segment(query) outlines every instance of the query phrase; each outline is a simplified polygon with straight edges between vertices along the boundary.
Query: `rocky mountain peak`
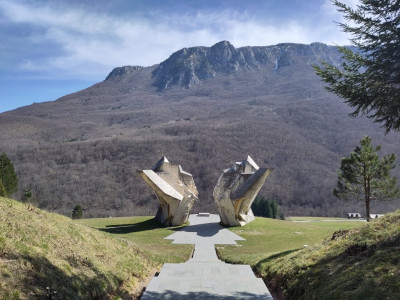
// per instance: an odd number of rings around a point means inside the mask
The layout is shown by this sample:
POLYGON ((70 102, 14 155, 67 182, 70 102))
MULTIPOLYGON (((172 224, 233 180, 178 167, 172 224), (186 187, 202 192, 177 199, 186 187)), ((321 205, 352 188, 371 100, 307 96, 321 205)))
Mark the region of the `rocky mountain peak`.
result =
POLYGON ((105 80, 109 80, 117 78, 117 77, 125 75, 130 74, 139 70, 143 69, 143 67, 141 66, 122 66, 124 67, 120 67, 114 68, 106 78, 105 80))
POLYGON ((181 49, 173 54, 153 71, 153 84, 160 90, 164 90, 174 86, 189 88, 194 85, 199 84, 205 79, 214 77, 219 73, 232 73, 242 69, 247 70, 258 69, 262 66, 270 67, 273 72, 277 72, 280 68, 294 64, 311 64, 318 63, 321 59, 333 64, 339 60, 338 51, 333 47, 318 43, 314 43, 310 45, 288 43, 262 47, 247 47, 235 48, 229 41, 222 41, 210 47, 194 47, 181 49))
MULTIPOLYGON (((167 89, 173 86, 177 86, 187 88, 200 84, 206 79, 215 77, 219 73, 229 74, 240 70, 255 70, 265 67, 276 73, 282 68, 295 64, 313 64, 318 63, 322 60, 326 61, 331 64, 339 64, 340 56, 335 47, 329 46, 319 43, 313 43, 309 45, 302 44, 286 43, 270 46, 246 47, 236 48, 228 41, 221 41, 210 47, 201 46, 197 47, 184 48, 174 53, 166 60, 158 65, 152 73, 153 85, 157 87, 159 91, 167 89)), ((144 68, 140 66, 125 66, 116 68, 107 76, 106 80, 112 80, 122 76, 129 75, 144 68)))
POLYGON ((193 85, 198 84, 205 79, 214 77, 218 73, 229 73, 235 71, 240 67, 245 66, 245 62, 240 58, 240 54, 234 46, 227 41, 222 41, 210 47, 197 47, 185 48, 173 54, 165 61, 161 63, 157 69, 153 71, 154 84, 160 91, 176 85, 188 88, 193 85))
POLYGON ((233 58, 237 55, 237 51, 233 45, 227 41, 222 41, 210 47, 209 52, 210 58, 214 58, 218 59, 223 63, 228 63, 233 58))

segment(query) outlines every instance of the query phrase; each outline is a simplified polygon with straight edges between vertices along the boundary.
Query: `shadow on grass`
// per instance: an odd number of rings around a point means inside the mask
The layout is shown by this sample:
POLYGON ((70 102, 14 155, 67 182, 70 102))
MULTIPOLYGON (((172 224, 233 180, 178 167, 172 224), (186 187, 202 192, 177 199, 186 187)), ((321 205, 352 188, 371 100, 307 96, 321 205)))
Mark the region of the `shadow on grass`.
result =
POLYGON ((280 258, 305 248, 302 247, 300 248, 298 248, 285 251, 278 253, 277 253, 266 258, 261 260, 255 265, 256 269, 260 269, 262 264, 265 263, 267 263, 278 258, 280 258))
POLYGON ((124 297, 130 296, 126 292, 116 291, 116 288, 121 284, 121 279, 114 276, 107 277, 86 258, 81 258, 67 259, 71 264, 72 267, 84 272, 77 274, 68 273, 56 266, 44 256, 36 256, 22 255, 15 259, 28 263, 31 267, 31 271, 20 274, 21 282, 21 289, 24 290, 25 294, 36 299, 108 299, 110 293, 124 297), (93 274, 91 277, 86 274, 93 274))
POLYGON ((141 222, 129 224, 122 224, 108 225, 104 228, 98 228, 98 230, 114 234, 126 234, 135 232, 139 232, 152 230, 157 229, 164 228, 175 231, 181 230, 184 226, 170 227, 168 227, 160 223, 154 218, 147 220, 141 222))
POLYGON ((161 228, 165 228, 166 227, 158 222, 153 218, 153 219, 146 220, 141 222, 129 224, 124 224, 108 225, 104 228, 99 228, 99 230, 110 233, 115 234, 125 234, 134 232, 138 232, 152 230, 161 228))

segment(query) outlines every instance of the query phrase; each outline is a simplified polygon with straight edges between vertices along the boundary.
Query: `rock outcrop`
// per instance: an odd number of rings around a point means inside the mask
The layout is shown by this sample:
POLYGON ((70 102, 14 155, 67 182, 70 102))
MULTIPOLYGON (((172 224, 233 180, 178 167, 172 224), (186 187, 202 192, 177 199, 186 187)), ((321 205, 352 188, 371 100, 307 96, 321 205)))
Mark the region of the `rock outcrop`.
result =
POLYGON ((133 73, 134 72, 143 69, 143 67, 141 66, 125 66, 121 67, 118 67, 113 69, 106 78, 105 80, 109 80, 117 78, 117 77, 122 76, 133 73))
POLYGON ((313 43, 309 45, 297 44, 289 43, 272 46, 235 48, 232 44, 227 41, 222 41, 210 47, 198 47, 184 48, 174 53, 166 60, 159 65, 152 73, 155 86, 160 90, 164 90, 174 86, 189 88, 194 85, 199 84, 206 79, 215 77, 219 73, 232 73, 240 69, 250 70, 254 69, 258 69, 265 66, 275 70, 276 73, 280 68, 294 64, 299 60, 299 56, 303 58, 309 57, 310 64, 315 64, 323 60, 333 64, 339 64, 339 61, 336 48, 319 43, 313 43))

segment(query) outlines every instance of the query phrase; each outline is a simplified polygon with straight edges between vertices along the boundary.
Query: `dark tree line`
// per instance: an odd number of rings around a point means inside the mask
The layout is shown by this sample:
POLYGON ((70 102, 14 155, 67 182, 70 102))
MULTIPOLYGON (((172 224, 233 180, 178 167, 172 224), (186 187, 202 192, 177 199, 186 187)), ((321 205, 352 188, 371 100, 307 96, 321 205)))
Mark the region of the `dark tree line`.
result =
POLYGON ((281 218, 277 201, 273 199, 269 199, 262 197, 256 197, 256 198, 253 202, 251 208, 255 216, 259 216, 269 218, 281 218))

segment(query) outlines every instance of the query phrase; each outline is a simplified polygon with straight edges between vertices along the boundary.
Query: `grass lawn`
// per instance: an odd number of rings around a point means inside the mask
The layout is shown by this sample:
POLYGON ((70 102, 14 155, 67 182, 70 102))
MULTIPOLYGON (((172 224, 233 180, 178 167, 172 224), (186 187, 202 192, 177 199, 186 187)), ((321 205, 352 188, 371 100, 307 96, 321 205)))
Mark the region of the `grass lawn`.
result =
MULTIPOLYGON (((343 299, 378 299, 377 295, 385 295, 386 299, 397 299, 400 289, 399 281, 395 279, 400 276, 398 265, 400 261, 399 215, 394 215, 369 223, 363 222, 350 222, 345 219, 333 219, 326 221, 317 218, 300 217, 295 220, 312 222, 296 222, 271 219, 257 217, 255 221, 242 227, 229 228, 247 240, 238 242, 238 246, 218 245, 217 251, 220 258, 228 263, 250 264, 254 271, 262 276, 273 290, 277 289, 294 299, 341 299, 341 295, 346 295, 343 299), (333 232, 341 231, 332 239, 333 232)), ((126 217, 124 218, 78 220, 78 222, 107 232, 111 235, 129 240, 143 249, 152 253, 160 263, 187 261, 194 245, 172 245, 171 241, 163 239, 181 227, 169 228, 161 226, 151 217, 126 217)))
MULTIPOLYGON (((348 221, 349 225, 359 224, 357 228, 335 234, 334 238, 327 238, 316 244, 300 251, 282 252, 260 261, 257 265, 257 270, 269 283, 272 288, 277 287, 292 299, 353 299, 357 300, 376 299, 399 299, 400 291, 400 209, 368 223, 364 222, 357 223, 348 221)), ((299 223, 302 224, 325 224, 330 222, 299 223)))
POLYGON ((232 263, 250 264, 257 272, 262 273, 265 264, 272 262, 275 258, 304 248, 304 245, 311 246, 327 237, 331 237, 334 231, 349 229, 362 226, 364 222, 349 222, 345 221, 331 222, 310 222, 300 223, 257 217, 255 221, 245 225, 247 226, 230 228, 231 230, 247 240, 238 242, 239 246, 221 246, 217 247, 219 257, 223 260, 232 263))
POLYGON ((87 226, 98 229, 102 231, 107 232, 115 237, 126 239, 132 242, 142 249, 154 254, 157 260, 161 263, 176 263, 188 260, 194 247, 193 245, 177 245, 171 244, 171 240, 164 240, 164 238, 170 235, 184 226, 172 227, 166 227, 157 222, 153 216, 137 216, 133 217, 101 218, 75 220, 78 222, 87 226))
MULTIPOLYGON (((311 246, 340 229, 348 229, 362 226, 362 222, 336 221, 322 222, 310 222, 300 223, 257 217, 255 221, 243 227, 234 227, 229 229, 247 240, 238 242, 239 246, 218 246, 217 251, 221 259, 227 262, 249 264, 257 269, 267 262, 283 253, 288 253, 303 248, 305 244, 311 246)), ((145 250, 155 254, 160 263, 170 262, 174 263, 188 261, 194 245, 173 245, 170 240, 163 239, 184 226, 168 228, 158 223, 152 216, 131 217, 105 218, 76 220, 80 223, 107 232, 116 237, 126 239, 136 244, 145 250)), ((302 221, 309 218, 301 217, 302 221)))
POLYGON ((293 216, 291 217, 287 217, 286 220, 289 221, 321 221, 325 220, 338 221, 349 220, 345 218, 321 217, 311 217, 297 216, 293 216))

